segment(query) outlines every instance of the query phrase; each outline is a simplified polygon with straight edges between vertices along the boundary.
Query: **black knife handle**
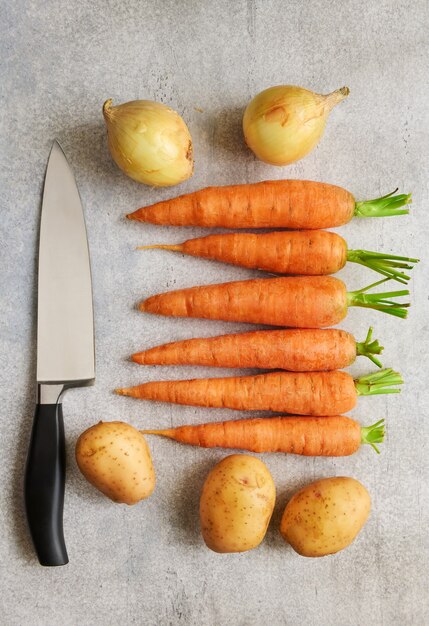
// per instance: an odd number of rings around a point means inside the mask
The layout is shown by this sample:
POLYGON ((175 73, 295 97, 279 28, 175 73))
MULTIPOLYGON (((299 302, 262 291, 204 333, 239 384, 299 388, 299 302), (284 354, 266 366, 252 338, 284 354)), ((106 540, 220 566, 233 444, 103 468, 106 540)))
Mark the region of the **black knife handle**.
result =
POLYGON ((60 566, 68 563, 68 557, 63 534, 63 511, 65 480, 65 445, 64 426, 61 403, 54 404, 37 404, 33 424, 25 476, 25 502, 27 518, 32 539, 40 564, 46 566, 60 566))

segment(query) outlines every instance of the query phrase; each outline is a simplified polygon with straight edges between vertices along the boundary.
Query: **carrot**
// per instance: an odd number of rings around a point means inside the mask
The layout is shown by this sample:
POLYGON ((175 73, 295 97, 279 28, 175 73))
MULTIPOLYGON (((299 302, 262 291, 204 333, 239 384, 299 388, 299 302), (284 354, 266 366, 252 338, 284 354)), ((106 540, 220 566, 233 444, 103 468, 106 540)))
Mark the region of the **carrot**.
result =
POLYGON ((380 354, 383 349, 377 340, 372 340, 372 328, 370 328, 364 342, 359 342, 348 332, 337 329, 298 329, 258 331, 205 338, 197 338, 174 342, 155 347, 133 354, 131 358, 134 362, 144 365, 200 365, 220 367, 279 369, 294 371, 317 371, 341 369, 352 364, 358 355, 366 356, 381 368, 381 364, 375 355, 380 354))
POLYGON ((324 183, 301 180, 277 180, 256 183, 221 187, 210 187, 142 208, 126 216, 132 220, 168 225, 238 228, 272 228, 313 229, 328 228, 341 225, 350 221, 354 217, 376 217, 405 214, 409 212, 407 208, 402 208, 411 201, 411 194, 394 195, 396 191, 377 199, 357 203, 351 193, 340 187, 324 183))
POLYGON ((370 308, 388 313, 402 318, 406 317, 408 304, 395 303, 389 299, 410 294, 407 290, 370 294, 365 293, 370 289, 386 281, 380 281, 360 290, 347 293, 345 284, 337 278, 325 276, 315 277, 284 277, 256 279, 182 289, 153 296, 141 303, 139 307, 141 311, 170 316, 203 318, 221 320, 303 328, 321 328, 335 325, 345 318, 349 307, 356 306, 370 308))
POLYGON ((343 416, 318 417, 304 416, 295 417, 280 417, 245 419, 156 430, 152 429, 142 430, 142 434, 152 434, 167 437, 181 443, 209 448, 213 447, 232 448, 257 452, 278 452, 298 454, 308 456, 347 456, 357 451, 361 444, 369 444, 378 452, 377 444, 384 440, 384 419, 369 427, 362 427, 353 419, 343 416))
POLYGON ((207 258, 240 266, 282 274, 319 275, 333 274, 343 268, 347 261, 361 264, 405 284, 411 277, 402 270, 411 270, 418 259, 361 250, 348 250, 346 241, 334 232, 305 230, 307 231, 285 231, 266 233, 238 233, 218 234, 192 239, 176 245, 165 245, 161 244, 141 246, 137 249, 162 249, 179 252, 193 256, 207 258))
POLYGON ((276 411, 304 415, 332 415, 342 413, 353 409, 359 396, 393 393, 398 393, 399 389, 390 387, 403 383, 399 374, 390 369, 385 369, 373 374, 355 379, 344 371, 318 372, 278 372, 249 376, 171 381, 160 381, 148 382, 133 387, 115 389, 118 394, 146 400, 151 400, 196 406, 223 408, 229 408, 237 410, 259 410, 276 411))

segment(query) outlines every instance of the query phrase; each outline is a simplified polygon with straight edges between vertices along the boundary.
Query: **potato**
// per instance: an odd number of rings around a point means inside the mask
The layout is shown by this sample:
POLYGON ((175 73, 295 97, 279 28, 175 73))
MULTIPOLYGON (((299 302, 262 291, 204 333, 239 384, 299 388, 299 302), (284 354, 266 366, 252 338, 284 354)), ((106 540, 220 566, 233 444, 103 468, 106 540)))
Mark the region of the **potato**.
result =
POLYGON ((344 477, 334 477, 319 480, 306 486, 295 494, 286 506, 281 522, 280 531, 284 539, 301 555, 309 557, 319 557, 338 552, 350 545, 365 524, 370 511, 370 497, 366 489, 360 482, 352 478, 344 477))
POLYGON ((117 421, 111 422, 100 422, 81 434, 76 444, 76 460, 79 468, 87 480, 108 497, 116 502, 132 505, 151 495, 155 486, 155 474, 149 448, 143 435, 129 424, 117 421))
POLYGON ((243 454, 234 454, 225 458, 213 467, 204 484, 200 501, 200 519, 202 535, 207 546, 215 552, 224 553, 241 552, 253 549, 260 544, 264 537, 273 511, 275 500, 275 486, 271 475, 265 464, 256 457, 243 454))

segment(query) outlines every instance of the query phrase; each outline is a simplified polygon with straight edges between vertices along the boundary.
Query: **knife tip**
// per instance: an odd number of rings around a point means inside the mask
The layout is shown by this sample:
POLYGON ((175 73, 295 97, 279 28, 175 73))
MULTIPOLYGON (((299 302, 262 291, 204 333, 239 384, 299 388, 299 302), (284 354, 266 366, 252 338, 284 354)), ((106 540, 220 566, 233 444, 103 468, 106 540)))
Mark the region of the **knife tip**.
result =
POLYGON ((51 147, 50 153, 50 157, 56 152, 60 152, 65 158, 65 154, 63 149, 58 139, 54 139, 54 140, 51 147))

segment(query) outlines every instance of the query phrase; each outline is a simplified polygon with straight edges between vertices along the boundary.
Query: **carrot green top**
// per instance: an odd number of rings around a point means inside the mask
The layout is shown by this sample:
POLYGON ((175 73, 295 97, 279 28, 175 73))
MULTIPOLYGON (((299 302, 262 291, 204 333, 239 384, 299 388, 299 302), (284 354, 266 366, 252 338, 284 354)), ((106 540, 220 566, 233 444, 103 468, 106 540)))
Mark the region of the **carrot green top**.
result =
POLYGON ((399 189, 395 189, 394 191, 382 197, 376 199, 356 202, 355 204, 354 217, 381 217, 401 215, 409 213, 409 208, 403 208, 404 206, 412 202, 412 194, 402 194, 394 195, 399 189))
POLYGON ((354 381, 356 390, 358 396, 364 396, 386 394, 399 393, 400 389, 396 388, 392 388, 392 386, 403 384, 403 379, 399 373, 390 368, 386 368, 375 373, 360 377, 354 381))
POLYGON ((419 259, 369 251, 365 250, 349 250, 347 252, 347 261, 357 263, 367 267, 383 275, 388 278, 391 278, 405 285, 410 278, 409 274, 407 274, 402 270, 409 270, 413 269, 413 264, 419 262, 419 259))
POLYGON ((353 291, 347 293, 347 305, 374 309, 380 311, 402 318, 407 318, 407 310, 411 303, 399 303, 390 299, 409 295, 409 290, 402 290, 369 294, 366 292, 370 289, 391 279, 385 278, 359 290, 353 291))
POLYGON ((385 431, 384 422, 384 418, 372 425, 367 427, 361 427, 361 443, 371 445, 375 451, 379 454, 380 452, 376 444, 384 442, 385 431))
POLYGON ((362 356, 366 356, 376 365, 381 368, 383 366, 379 360, 375 355, 381 354, 384 349, 384 347, 380 345, 378 339, 372 340, 373 327, 370 327, 367 334, 366 339, 362 342, 356 342, 356 354, 362 356))

